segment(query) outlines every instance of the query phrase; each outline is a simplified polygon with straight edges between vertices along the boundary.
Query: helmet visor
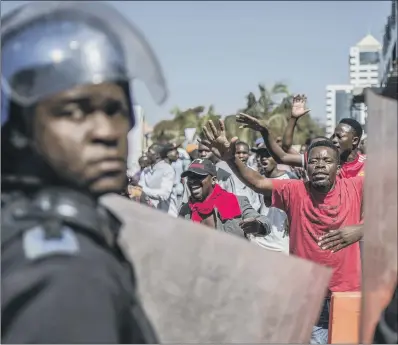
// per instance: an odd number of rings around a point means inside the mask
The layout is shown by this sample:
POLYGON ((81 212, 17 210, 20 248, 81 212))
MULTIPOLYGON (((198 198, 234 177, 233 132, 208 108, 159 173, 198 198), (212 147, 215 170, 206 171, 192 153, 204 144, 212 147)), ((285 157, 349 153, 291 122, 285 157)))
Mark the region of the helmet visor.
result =
POLYGON ((140 32, 114 8, 101 2, 57 2, 37 2, 23 6, 4 19, 1 27, 2 49, 2 67, 1 76, 2 90, 7 97, 22 105, 31 105, 43 98, 82 84, 96 84, 112 81, 129 81, 136 79, 143 81, 157 104, 163 103, 167 97, 167 88, 161 67, 150 46, 140 32))

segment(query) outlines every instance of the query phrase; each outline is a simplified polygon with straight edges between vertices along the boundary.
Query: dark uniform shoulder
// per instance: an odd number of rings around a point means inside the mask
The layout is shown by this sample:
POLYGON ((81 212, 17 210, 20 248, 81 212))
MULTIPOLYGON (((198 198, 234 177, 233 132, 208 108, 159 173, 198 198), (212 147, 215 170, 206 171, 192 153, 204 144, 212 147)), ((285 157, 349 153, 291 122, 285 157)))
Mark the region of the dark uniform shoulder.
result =
MULTIPOLYGON (((117 245, 110 246, 117 241, 111 241, 104 233, 104 229, 87 228, 88 223, 67 215, 77 214, 71 211, 79 207, 71 202, 53 202, 49 210, 56 208, 57 212, 42 213, 43 209, 32 207, 35 203, 23 199, 6 206, 7 217, 1 219, 7 230, 7 236, 2 237, 2 343, 155 343, 156 339, 135 294, 135 280, 132 267, 125 259, 117 245)), ((92 224, 99 226, 100 222, 92 218, 92 224)), ((86 213, 88 220, 91 214, 86 213)), ((84 210, 90 212, 89 207, 84 210)))

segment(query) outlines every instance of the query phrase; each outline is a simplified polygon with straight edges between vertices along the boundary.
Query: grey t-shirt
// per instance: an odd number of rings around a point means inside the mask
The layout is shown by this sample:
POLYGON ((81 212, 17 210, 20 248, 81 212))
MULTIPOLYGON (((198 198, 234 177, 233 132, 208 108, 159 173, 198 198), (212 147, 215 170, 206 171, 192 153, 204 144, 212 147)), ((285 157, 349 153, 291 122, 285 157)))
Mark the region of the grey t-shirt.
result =
MULTIPOLYGON (((278 208, 265 206, 264 199, 265 198, 261 197, 261 201, 262 203, 261 207, 260 214, 268 217, 271 224, 271 231, 269 235, 263 236, 257 236, 249 235, 249 240, 257 244, 262 247, 273 251, 282 252, 289 255, 289 246, 288 225, 288 221, 286 213, 278 208)), ((291 179, 291 174, 286 173, 276 178, 277 179, 291 179)))

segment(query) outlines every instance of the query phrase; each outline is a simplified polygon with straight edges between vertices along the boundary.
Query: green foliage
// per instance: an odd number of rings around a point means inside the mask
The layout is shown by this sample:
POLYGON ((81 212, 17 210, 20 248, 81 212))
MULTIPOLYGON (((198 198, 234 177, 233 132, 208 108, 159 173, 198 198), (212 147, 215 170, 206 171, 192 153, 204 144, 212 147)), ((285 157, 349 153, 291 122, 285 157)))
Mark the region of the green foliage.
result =
MULTIPOLYGON (((246 97, 246 106, 238 111, 265 120, 272 133, 276 136, 282 136, 288 120, 291 107, 292 97, 285 83, 277 82, 269 90, 262 84, 258 84, 258 91, 257 95, 251 91, 246 97)), ((157 141, 180 140, 184 138, 184 128, 197 128, 197 133, 201 133, 203 125, 210 119, 216 122, 222 117, 215 112, 215 108, 211 105, 205 113, 205 106, 199 106, 185 110, 175 107, 171 111, 175 118, 171 120, 164 120, 155 125, 152 135, 152 140, 157 141)), ((324 134, 324 129, 311 119, 310 115, 306 115, 298 121, 294 138, 294 144, 303 144, 307 138, 324 134)), ((235 115, 229 115, 224 118, 225 127, 229 138, 236 136, 252 145, 259 134, 247 129, 240 129, 235 120, 235 115)))
POLYGON ((198 133, 200 133, 203 127, 208 120, 212 120, 216 122, 222 117, 216 114, 213 106, 211 104, 206 113, 204 113, 206 107, 202 106, 198 106, 194 108, 190 108, 184 111, 177 107, 173 108, 170 112, 174 115, 174 119, 170 120, 164 120, 155 125, 152 135, 152 141, 177 140, 184 140, 184 128, 196 128, 198 133))

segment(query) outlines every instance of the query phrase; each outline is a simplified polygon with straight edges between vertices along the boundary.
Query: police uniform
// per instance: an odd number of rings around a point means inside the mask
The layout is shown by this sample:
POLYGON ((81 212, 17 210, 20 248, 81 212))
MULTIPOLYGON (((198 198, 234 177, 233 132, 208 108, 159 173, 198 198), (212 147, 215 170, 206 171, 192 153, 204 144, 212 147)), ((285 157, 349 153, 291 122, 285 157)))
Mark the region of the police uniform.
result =
POLYGON ((33 107, 40 101, 80 85, 120 82, 127 84, 126 98, 130 101, 130 124, 134 126, 134 109, 130 95, 131 80, 137 78, 144 82, 157 103, 162 103, 168 95, 162 71, 154 53, 143 37, 128 20, 112 7, 104 3, 72 1, 45 1, 25 4, 2 19, 1 34, 2 68, 1 73, 2 179, 1 257, 2 261, 2 343, 157 343, 157 338, 139 302, 132 265, 127 261, 117 243, 121 223, 109 211, 98 205, 97 200, 74 189, 51 186, 49 181, 37 179, 33 171, 38 167, 33 163, 23 171, 15 171, 11 162, 6 169, 3 163, 16 158, 15 151, 23 161, 33 158, 24 153, 32 121, 28 118, 34 115, 33 107), (20 130, 18 123, 23 123, 27 133, 20 130), (18 140, 11 134, 18 130, 18 140))
POLYGON ((107 210, 98 206, 88 197, 71 190, 63 189, 43 189, 30 199, 20 192, 9 197, 2 210, 2 343, 157 343, 156 337, 141 307, 136 294, 136 284, 133 270, 116 242, 121 223, 107 210))

